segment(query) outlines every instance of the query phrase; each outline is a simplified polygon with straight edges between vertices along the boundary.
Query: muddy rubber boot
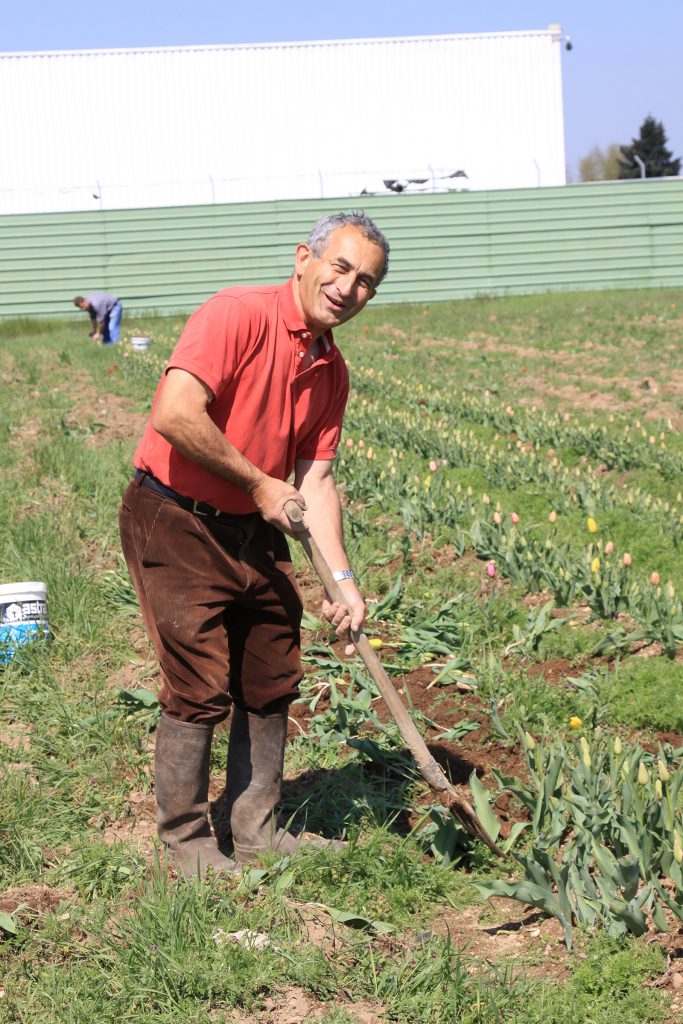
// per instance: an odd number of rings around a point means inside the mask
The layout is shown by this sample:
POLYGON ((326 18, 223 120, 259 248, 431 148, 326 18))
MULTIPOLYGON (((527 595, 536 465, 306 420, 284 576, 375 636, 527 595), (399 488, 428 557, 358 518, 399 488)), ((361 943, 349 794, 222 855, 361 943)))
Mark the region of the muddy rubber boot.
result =
POLYGON ((208 822, 209 762, 213 729, 212 725, 179 722, 162 713, 156 736, 155 771, 155 787, 157 806, 157 824, 159 838, 166 847, 175 865, 186 875, 204 874, 209 867, 216 873, 239 873, 239 865, 219 852, 208 822))
POLYGON ((325 840, 319 837, 297 836, 278 827, 275 809, 281 794, 288 715, 287 710, 263 716, 255 715, 233 705, 227 766, 227 792, 235 859, 241 863, 250 862, 263 852, 274 851, 284 855, 295 852, 303 845, 340 849, 347 845, 339 841, 325 840))

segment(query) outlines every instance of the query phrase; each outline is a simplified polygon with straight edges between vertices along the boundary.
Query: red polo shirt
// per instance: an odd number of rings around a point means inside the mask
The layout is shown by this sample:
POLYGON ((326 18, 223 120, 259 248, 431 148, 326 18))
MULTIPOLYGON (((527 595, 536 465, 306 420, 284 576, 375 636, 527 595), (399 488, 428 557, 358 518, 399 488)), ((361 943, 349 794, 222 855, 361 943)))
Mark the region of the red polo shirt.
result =
MULTIPOLYGON (((278 286, 228 288, 213 296, 190 317, 165 369, 185 369, 204 382, 215 396, 206 409, 212 420, 239 451, 264 473, 286 481, 297 459, 326 460, 335 458, 349 388, 347 367, 329 332, 320 339, 321 355, 309 369, 297 373, 300 360, 313 340, 294 302, 292 285, 290 281, 278 286)), ((151 417, 134 457, 134 464, 181 494, 235 515, 255 512, 255 505, 244 491, 186 459, 152 428, 151 417)), ((156 403, 163 381, 162 377, 155 398, 156 403)))

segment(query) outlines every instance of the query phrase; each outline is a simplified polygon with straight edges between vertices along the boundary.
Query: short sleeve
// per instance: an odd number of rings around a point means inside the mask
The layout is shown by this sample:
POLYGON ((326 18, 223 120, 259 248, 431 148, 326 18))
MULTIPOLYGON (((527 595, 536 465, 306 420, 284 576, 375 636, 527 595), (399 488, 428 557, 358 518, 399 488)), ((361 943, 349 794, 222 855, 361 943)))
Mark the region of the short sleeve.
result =
POLYGON ((179 368, 191 373, 208 386, 215 398, 219 395, 233 376, 250 342, 253 333, 250 315, 239 299, 219 292, 206 302, 190 317, 165 369, 179 368))
POLYGON ((340 358, 339 363, 341 372, 337 379, 332 393, 322 405, 318 415, 306 429, 304 434, 297 441, 296 458, 313 461, 334 459, 341 436, 343 420, 349 392, 349 381, 345 365, 340 358))

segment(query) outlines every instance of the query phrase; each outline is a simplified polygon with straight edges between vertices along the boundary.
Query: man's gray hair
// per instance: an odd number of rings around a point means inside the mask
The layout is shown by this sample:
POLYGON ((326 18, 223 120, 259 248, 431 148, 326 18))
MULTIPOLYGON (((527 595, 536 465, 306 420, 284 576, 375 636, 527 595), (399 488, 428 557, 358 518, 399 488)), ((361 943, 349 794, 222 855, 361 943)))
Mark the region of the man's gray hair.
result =
POLYGON ((308 237, 307 242, 314 256, 319 259, 325 250, 330 234, 339 228, 350 226, 358 228, 366 238, 380 246, 384 255, 384 265, 377 281, 377 285, 382 281, 388 272, 390 247, 386 238, 370 217, 361 210, 345 213, 341 212, 324 216, 315 223, 308 237))

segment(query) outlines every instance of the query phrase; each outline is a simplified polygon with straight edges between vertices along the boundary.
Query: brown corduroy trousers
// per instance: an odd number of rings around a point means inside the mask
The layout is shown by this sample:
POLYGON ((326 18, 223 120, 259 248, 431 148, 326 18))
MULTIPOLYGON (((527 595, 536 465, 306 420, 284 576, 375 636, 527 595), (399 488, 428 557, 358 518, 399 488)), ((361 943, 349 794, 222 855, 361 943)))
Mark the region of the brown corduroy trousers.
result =
POLYGON ((215 519, 199 516, 143 485, 139 478, 130 484, 121 500, 120 527, 123 552, 138 596, 141 611, 160 663, 163 684, 158 698, 165 714, 180 721, 218 724, 227 717, 232 700, 247 711, 262 713, 295 699, 302 674, 300 655, 301 600, 284 535, 256 514, 215 519))

